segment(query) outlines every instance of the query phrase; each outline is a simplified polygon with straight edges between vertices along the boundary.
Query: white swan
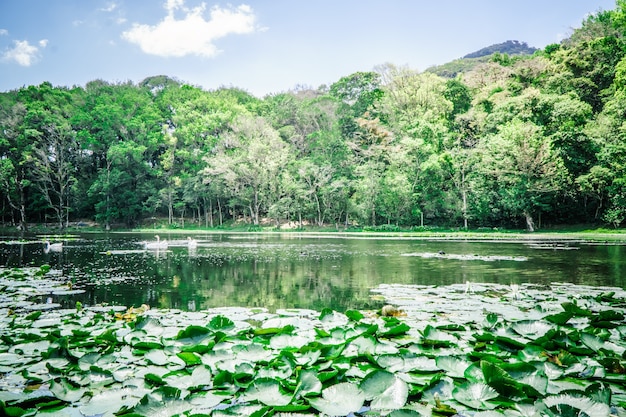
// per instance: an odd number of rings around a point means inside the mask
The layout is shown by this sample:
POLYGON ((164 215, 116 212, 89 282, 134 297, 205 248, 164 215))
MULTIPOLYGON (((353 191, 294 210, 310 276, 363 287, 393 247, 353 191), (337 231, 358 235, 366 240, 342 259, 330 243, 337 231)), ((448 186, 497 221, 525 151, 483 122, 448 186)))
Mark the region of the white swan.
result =
POLYGON ((63 248, 63 242, 57 242, 52 244, 47 240, 45 241, 44 242, 45 246, 44 247, 44 253, 55 252, 61 252, 63 248))
POLYGON ((163 240, 161 241, 159 236, 155 234, 156 242, 146 242, 145 244, 145 248, 148 249, 166 249, 168 248, 168 244, 167 240, 163 240))
POLYGON ((197 240, 190 238, 192 237, 187 237, 188 245, 189 248, 196 248, 198 244, 197 240))

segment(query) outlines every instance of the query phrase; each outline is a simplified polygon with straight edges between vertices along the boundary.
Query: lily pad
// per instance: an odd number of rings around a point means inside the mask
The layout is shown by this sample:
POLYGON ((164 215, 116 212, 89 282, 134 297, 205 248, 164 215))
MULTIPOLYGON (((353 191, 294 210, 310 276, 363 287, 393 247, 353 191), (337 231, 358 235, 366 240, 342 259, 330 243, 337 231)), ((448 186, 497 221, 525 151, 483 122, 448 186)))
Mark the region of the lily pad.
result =
POLYGON ((255 380, 242 397, 243 400, 248 401, 258 401, 263 404, 270 406, 284 406, 290 403, 292 396, 285 393, 279 382, 273 379, 263 378, 255 380))
POLYGON ((370 373, 362 380, 359 387, 365 395, 366 400, 371 400, 371 408, 376 410, 397 409, 402 407, 406 404, 409 389, 407 383, 390 372, 377 370, 370 373))
POLYGON ((475 383, 469 382, 458 386, 453 389, 452 394, 455 400, 471 408, 479 410, 490 410, 496 408, 499 404, 489 401, 498 397, 499 395, 497 391, 487 384, 481 383, 475 383))
POLYGON ((348 382, 343 382, 329 387, 323 390, 321 398, 313 398, 309 399, 309 403, 316 409, 325 414, 331 416, 344 416, 358 411, 362 408, 365 401, 365 395, 361 389, 355 384, 348 382))

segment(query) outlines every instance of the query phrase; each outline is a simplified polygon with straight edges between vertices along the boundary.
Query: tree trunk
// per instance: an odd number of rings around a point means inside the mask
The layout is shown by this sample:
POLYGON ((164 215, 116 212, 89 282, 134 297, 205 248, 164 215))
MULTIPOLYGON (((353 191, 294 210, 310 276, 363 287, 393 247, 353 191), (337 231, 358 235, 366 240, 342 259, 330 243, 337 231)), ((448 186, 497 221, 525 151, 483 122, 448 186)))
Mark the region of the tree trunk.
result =
POLYGON ((219 197, 217 200, 218 207, 219 219, 219 225, 222 226, 223 224, 223 216, 222 209, 219 197))
POLYGON ((534 220, 533 219, 531 214, 527 212, 525 212, 523 213, 526 221, 527 229, 530 232, 534 232, 535 230, 534 220))

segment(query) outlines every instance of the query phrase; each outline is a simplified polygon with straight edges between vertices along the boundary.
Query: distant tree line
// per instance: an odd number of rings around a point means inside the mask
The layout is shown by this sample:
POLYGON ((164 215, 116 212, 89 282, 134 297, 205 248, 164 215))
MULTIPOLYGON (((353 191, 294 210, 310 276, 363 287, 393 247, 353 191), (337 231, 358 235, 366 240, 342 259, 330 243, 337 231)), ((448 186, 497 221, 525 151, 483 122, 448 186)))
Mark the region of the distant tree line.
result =
POLYGON ((170 223, 193 222, 210 228, 234 221, 330 225, 355 224, 373 226, 523 227, 533 230, 544 225, 587 223, 622 225, 626 212, 626 1, 618 0, 616 9, 592 14, 563 43, 550 45, 532 56, 501 55, 451 79, 388 64, 371 71, 349 74, 329 86, 285 92, 258 98, 234 87, 207 91, 164 76, 151 77, 138 84, 91 81, 84 87, 64 88, 45 83, 0 94, 0 220, 25 227, 30 222, 55 222, 60 228, 77 219, 95 219, 104 226, 119 224, 133 226, 152 216, 166 217, 170 223))

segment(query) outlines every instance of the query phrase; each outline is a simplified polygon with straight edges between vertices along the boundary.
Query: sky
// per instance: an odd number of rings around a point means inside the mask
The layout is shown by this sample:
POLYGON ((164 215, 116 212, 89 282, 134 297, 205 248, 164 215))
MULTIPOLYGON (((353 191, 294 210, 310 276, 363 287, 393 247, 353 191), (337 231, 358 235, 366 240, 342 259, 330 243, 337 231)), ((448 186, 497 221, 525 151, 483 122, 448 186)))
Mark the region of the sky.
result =
POLYGON ((112 83, 132 82, 137 83, 150 76, 164 75, 207 90, 223 87, 238 87, 260 97, 300 88, 316 88, 334 83, 343 77, 359 71, 371 71, 387 63, 422 71, 432 66, 446 63, 487 46, 515 39, 537 48, 561 41, 591 13, 615 8, 616 0, 247 0, 226 2, 205 0, 0 0, 0 93, 48 81, 56 86, 83 86, 90 81, 103 80, 112 83))

